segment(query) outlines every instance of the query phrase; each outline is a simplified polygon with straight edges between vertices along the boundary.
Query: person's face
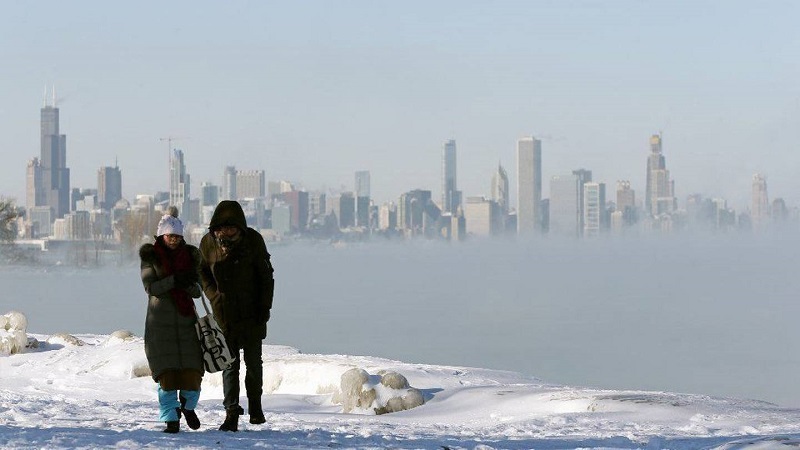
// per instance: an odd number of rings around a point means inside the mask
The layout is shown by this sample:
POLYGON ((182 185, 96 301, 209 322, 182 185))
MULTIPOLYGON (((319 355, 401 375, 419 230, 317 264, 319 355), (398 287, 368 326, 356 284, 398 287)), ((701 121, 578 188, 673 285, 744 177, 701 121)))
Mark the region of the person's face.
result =
POLYGON ((232 241, 237 241, 240 235, 240 231, 237 226, 226 225, 220 227, 214 231, 215 237, 218 239, 232 241))
POLYGON ((167 247, 174 250, 180 245, 182 239, 182 235, 172 234, 166 234, 162 237, 164 237, 164 242, 167 247))

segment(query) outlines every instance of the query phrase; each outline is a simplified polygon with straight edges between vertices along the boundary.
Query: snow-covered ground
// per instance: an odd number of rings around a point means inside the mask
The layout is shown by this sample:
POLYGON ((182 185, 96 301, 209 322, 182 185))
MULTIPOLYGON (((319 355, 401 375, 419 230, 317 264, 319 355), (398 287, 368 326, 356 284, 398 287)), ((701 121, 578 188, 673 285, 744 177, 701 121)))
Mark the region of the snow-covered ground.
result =
POLYGON ((60 337, 28 334, 41 342, 38 348, 0 358, 0 448, 179 448, 202 449, 235 448, 500 448, 603 448, 610 449, 783 448, 800 447, 800 410, 777 407, 769 403, 663 392, 601 390, 549 384, 516 373, 472 368, 413 364, 365 356, 303 354, 291 347, 264 345, 265 383, 264 404, 267 424, 251 426, 243 415, 238 434, 217 431, 224 415, 220 374, 205 374, 198 414, 203 426, 194 432, 183 424, 179 435, 162 434, 163 423, 158 421, 156 385, 148 375, 141 337, 125 340, 109 335, 76 335, 84 346, 60 337), (428 402, 418 408, 379 416, 365 411, 345 414, 334 400, 343 372, 358 367, 372 374, 389 369, 405 375, 412 386, 422 390, 428 402))

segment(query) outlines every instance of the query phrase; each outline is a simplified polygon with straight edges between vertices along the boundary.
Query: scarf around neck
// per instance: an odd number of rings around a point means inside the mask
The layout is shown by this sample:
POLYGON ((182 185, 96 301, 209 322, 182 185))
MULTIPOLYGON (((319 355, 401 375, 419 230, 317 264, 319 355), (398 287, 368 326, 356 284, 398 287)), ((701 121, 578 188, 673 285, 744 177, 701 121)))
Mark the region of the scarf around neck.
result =
MULTIPOLYGON (((191 253, 183 242, 176 250, 169 249, 161 240, 157 240, 154 246, 157 256, 158 261, 161 266, 166 277, 181 272, 194 269, 191 253)), ((174 288, 169 291, 172 298, 175 300, 178 311, 182 316, 194 316, 194 303, 188 294, 184 289, 174 288)))

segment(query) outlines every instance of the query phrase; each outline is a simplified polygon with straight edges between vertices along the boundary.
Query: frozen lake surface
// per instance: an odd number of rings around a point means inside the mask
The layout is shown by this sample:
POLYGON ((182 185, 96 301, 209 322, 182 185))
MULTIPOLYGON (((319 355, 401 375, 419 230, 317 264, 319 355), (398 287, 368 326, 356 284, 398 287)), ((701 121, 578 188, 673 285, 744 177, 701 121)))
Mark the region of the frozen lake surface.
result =
MULTIPOLYGON (((270 247, 276 271, 276 295, 267 343, 291 345, 306 353, 369 355, 414 362, 515 370, 550 382, 600 388, 661 390, 764 400, 785 406, 800 407, 800 391, 793 388, 800 366, 800 339, 797 264, 797 239, 729 237, 565 242, 544 241, 523 243, 499 241, 452 244, 428 241, 408 243, 360 244, 335 247, 325 244, 298 244, 270 247)), ((30 333, 110 333, 120 328, 143 334, 146 296, 140 282, 137 261, 123 266, 110 265, 99 269, 0 267, 0 280, 7 289, 0 300, 0 313, 18 309, 28 316, 30 333)))

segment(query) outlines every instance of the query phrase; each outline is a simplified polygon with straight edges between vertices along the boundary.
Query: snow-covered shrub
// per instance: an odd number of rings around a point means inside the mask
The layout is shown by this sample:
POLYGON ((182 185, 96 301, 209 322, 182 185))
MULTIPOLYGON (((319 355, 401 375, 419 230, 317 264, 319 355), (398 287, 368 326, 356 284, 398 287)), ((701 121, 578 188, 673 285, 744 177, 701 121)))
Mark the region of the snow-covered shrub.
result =
POLYGON ((22 352, 27 345, 28 339, 26 332, 27 324, 27 318, 21 313, 16 311, 12 311, 0 317, 0 355, 8 355, 22 352))
POLYGON ((78 338, 72 335, 65 333, 59 333, 50 336, 46 342, 49 344, 60 344, 66 346, 82 346, 86 344, 85 342, 78 338))
POLYGON ((371 377, 364 369, 354 368, 343 373, 341 377, 341 391, 334 394, 332 401, 343 405, 343 413, 356 412, 382 414, 407 410, 423 404, 424 398, 421 391, 409 386, 407 379, 402 375, 396 372, 387 371, 371 377))

